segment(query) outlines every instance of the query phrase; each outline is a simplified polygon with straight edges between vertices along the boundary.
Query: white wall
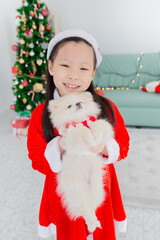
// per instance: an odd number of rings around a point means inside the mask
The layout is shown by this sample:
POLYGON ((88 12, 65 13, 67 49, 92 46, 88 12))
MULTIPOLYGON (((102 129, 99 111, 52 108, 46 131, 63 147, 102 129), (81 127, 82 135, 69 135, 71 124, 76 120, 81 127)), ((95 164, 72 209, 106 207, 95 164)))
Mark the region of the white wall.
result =
MULTIPOLYGON (((160 46, 160 0, 81 0, 45 0, 41 0, 46 2, 51 13, 60 17, 61 25, 61 30, 69 28, 79 28, 87 30, 94 35, 98 42, 102 53, 110 54, 123 53, 138 53, 142 51, 149 52, 159 52, 160 46)), ((11 46, 15 43, 16 35, 16 30, 15 19, 16 13, 15 9, 19 6, 21 6, 21 0, 17 0, 11 1, 9 0, 1 1, 0 16, 0 28, 1 32, 0 51, 0 69, 1 73, 0 78, 0 103, 1 101, 0 113, 9 108, 9 107, 12 102, 12 92, 10 89, 12 82, 11 68, 15 60, 15 53, 11 50, 11 46)))

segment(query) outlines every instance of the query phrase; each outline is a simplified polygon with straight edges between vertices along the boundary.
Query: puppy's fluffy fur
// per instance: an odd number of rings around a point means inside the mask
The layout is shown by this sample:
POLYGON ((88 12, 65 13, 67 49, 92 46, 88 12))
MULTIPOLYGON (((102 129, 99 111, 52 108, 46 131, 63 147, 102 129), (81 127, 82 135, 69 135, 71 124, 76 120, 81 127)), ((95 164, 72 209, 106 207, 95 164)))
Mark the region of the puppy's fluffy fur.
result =
MULTIPOLYGON (((106 196, 105 197, 103 178, 103 165, 102 156, 93 153, 89 151, 89 147, 95 147, 99 144, 104 143, 109 137, 110 139, 113 135, 112 125, 105 120, 100 119, 93 122, 89 122, 90 129, 80 124, 75 127, 70 126, 64 138, 64 142, 66 151, 63 155, 63 167, 57 178, 58 182, 57 192, 60 197, 61 195, 62 203, 71 219, 75 219, 81 216, 83 216, 90 232, 93 232, 96 228, 101 226, 95 214, 95 209, 102 204, 106 196)), ((57 100, 51 100, 48 107, 50 114, 50 118, 55 128, 56 128, 62 133, 65 129, 65 124, 73 121, 79 123, 87 119, 91 115, 97 118, 100 113, 100 106, 94 101, 90 92, 86 92, 82 93, 73 93, 62 97, 57 100)))

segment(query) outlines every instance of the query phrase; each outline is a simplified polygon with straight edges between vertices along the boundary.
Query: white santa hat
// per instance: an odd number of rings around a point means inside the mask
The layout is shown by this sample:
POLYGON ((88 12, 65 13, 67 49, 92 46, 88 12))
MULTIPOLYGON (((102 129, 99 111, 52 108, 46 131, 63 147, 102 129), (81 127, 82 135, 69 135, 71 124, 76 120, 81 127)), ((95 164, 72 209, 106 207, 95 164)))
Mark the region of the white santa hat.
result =
POLYGON ((86 31, 78 29, 70 29, 63 31, 57 34, 50 40, 47 52, 47 60, 49 60, 50 55, 52 51, 52 50, 57 43, 66 38, 73 37, 79 37, 85 40, 91 44, 95 52, 97 62, 96 67, 97 69, 100 64, 102 60, 102 56, 101 55, 100 50, 97 43, 95 39, 91 34, 86 31))

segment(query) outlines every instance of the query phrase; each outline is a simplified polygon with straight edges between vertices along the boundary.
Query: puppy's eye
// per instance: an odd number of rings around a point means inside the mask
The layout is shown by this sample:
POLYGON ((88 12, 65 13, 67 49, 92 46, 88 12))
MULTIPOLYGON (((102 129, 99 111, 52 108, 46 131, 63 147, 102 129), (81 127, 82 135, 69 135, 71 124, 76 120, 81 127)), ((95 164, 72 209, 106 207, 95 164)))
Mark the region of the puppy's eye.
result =
POLYGON ((68 105, 67 109, 68 107, 68 109, 72 107, 72 105, 68 105))

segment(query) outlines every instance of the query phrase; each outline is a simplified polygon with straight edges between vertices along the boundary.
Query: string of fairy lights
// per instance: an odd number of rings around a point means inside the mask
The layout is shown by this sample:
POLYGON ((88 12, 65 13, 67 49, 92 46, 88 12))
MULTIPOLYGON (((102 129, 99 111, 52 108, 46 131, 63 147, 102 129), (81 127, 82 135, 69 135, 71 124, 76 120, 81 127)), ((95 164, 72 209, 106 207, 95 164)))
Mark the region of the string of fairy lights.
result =
MULTIPOLYGON (((106 91, 113 90, 111 91, 116 90, 129 90, 131 85, 133 85, 135 83, 135 79, 132 79, 127 86, 111 87, 102 87, 98 86, 97 85, 96 90, 100 90, 104 91, 102 90, 108 90, 106 91)), ((142 62, 143 57, 145 54, 145 52, 141 52, 139 57, 137 57, 138 64, 137 67, 136 75, 134 75, 138 78, 140 78, 140 71, 143 67, 142 62)))

